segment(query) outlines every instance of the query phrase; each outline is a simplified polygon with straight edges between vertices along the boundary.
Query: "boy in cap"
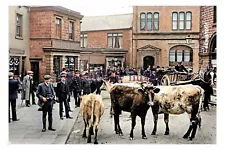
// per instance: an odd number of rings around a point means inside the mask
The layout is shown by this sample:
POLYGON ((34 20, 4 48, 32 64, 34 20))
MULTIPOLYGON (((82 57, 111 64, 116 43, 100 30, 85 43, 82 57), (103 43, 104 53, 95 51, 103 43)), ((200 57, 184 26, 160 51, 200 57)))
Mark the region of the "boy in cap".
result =
POLYGON ((63 120, 63 103, 64 103, 66 115, 66 118, 73 119, 70 115, 69 117, 69 112, 68 101, 69 95, 70 93, 68 85, 66 82, 66 73, 62 73, 61 76, 61 82, 60 80, 57 84, 57 87, 56 96, 59 102, 59 111, 60 119, 63 120))
POLYGON ((55 96, 54 93, 54 89, 52 84, 50 84, 50 80, 51 76, 49 75, 45 75, 44 78, 44 82, 39 84, 37 90, 36 95, 39 99, 39 106, 42 106, 43 116, 42 115, 43 127, 42 132, 45 132, 46 130, 46 117, 48 112, 48 117, 49 125, 48 130, 54 131, 57 129, 53 129, 52 126, 52 121, 53 123, 52 116, 52 104, 54 100, 55 96))

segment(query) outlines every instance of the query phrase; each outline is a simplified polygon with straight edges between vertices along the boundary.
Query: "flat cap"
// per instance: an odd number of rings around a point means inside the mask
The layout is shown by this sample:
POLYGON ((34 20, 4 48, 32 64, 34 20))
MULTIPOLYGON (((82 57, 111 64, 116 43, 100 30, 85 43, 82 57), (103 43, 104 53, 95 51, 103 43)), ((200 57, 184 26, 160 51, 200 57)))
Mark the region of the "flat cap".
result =
POLYGON ((33 74, 33 71, 27 71, 27 74, 33 74))
POLYGON ((67 73, 65 72, 61 72, 60 77, 66 77, 67 75, 67 73))
POLYGON ((52 77, 49 75, 45 75, 44 78, 46 80, 50 79, 52 77))

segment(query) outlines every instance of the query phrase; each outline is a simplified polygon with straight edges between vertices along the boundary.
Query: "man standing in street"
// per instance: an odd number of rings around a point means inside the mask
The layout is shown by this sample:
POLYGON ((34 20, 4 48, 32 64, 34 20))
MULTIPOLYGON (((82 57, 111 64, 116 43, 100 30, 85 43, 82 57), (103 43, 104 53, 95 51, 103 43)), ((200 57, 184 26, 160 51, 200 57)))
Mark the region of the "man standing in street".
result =
POLYGON ((80 74, 78 70, 75 71, 75 76, 73 78, 72 82, 72 86, 75 102, 75 108, 78 107, 80 107, 80 103, 81 89, 82 87, 81 86, 82 82, 80 76, 80 74))
POLYGON ((28 71, 26 76, 24 77, 23 82, 23 86, 24 98, 26 101, 26 106, 29 107, 30 107, 30 95, 31 91, 30 93, 31 87, 31 79, 33 75, 33 72, 32 71, 28 71))
POLYGON ((12 120, 15 121, 19 121, 18 117, 17 119, 16 110, 16 100, 18 97, 18 93, 19 83, 18 81, 13 79, 14 74, 11 72, 9 72, 9 123, 11 122, 10 115, 10 105, 11 103, 12 116, 12 120))
POLYGON ((118 75, 117 77, 114 71, 110 74, 112 75, 109 77, 109 82, 112 84, 119 83, 118 75))
POLYGON ((84 77, 82 80, 82 85, 83 95, 87 95, 91 93, 91 82, 92 82, 88 77, 88 73, 86 73, 85 72, 84 77))
POLYGON ((69 117, 69 113, 68 102, 67 103, 69 96, 70 93, 68 85, 66 82, 66 74, 61 74, 61 82, 60 80, 57 84, 57 87, 56 96, 59 102, 59 111, 60 119, 63 120, 63 103, 64 103, 66 115, 66 118, 73 119, 70 115, 69 117))
POLYGON ((30 76, 30 93, 32 97, 32 105, 36 105, 35 98, 35 93, 34 93, 36 89, 35 88, 33 77, 34 76, 30 76))
POLYGON ((51 76, 49 75, 45 75, 44 78, 44 82, 39 84, 37 90, 36 95, 39 99, 39 102, 41 106, 42 104, 43 117, 42 115, 43 127, 42 132, 45 132, 46 130, 46 117, 48 112, 48 121, 49 123, 48 130, 54 131, 57 129, 52 128, 52 121, 53 123, 52 116, 52 104, 55 97, 54 93, 54 89, 52 85, 51 83, 50 85, 50 80, 51 76))

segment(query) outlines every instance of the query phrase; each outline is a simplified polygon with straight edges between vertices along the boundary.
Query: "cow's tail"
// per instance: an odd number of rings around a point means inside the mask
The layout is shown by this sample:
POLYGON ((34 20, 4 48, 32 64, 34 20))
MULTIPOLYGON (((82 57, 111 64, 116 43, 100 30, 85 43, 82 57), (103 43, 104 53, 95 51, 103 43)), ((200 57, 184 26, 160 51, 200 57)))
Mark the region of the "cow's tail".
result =
POLYGON ((95 104, 96 100, 94 95, 91 95, 92 111, 91 116, 91 126, 95 125, 94 124, 94 120, 95 122, 94 118, 95 104))
POLYGON ((201 119, 202 121, 201 116, 200 114, 203 102, 204 98, 205 94, 204 96, 205 92, 204 89, 203 90, 200 86, 199 88, 200 92, 200 96, 199 103, 198 111, 197 116, 198 114, 197 118, 198 116, 198 124, 200 129, 201 127, 201 119))

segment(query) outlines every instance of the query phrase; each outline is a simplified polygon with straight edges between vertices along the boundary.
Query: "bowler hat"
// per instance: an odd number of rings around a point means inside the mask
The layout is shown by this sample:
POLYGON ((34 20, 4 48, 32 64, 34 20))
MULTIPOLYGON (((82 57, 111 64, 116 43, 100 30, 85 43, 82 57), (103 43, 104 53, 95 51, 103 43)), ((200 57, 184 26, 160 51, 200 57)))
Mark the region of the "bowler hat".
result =
POLYGON ((49 75, 45 75, 44 78, 46 80, 48 80, 52 77, 49 75))

